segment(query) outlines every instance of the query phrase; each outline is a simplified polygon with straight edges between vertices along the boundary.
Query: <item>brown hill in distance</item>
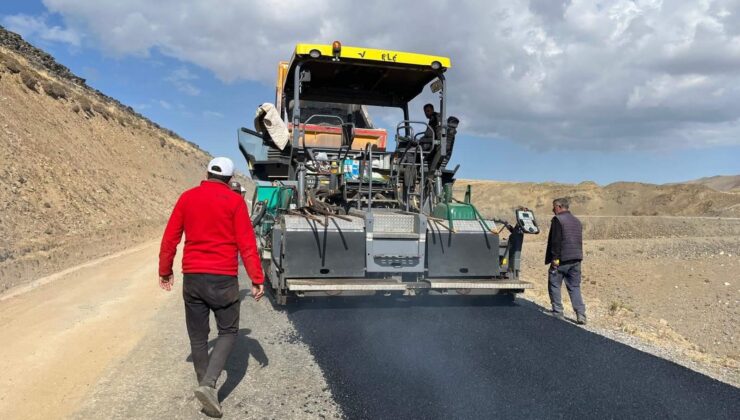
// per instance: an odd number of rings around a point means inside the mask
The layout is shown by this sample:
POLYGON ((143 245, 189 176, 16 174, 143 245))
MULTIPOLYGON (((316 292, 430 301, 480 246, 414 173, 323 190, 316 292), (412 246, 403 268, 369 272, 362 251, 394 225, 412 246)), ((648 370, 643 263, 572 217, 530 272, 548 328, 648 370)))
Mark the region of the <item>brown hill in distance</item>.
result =
POLYGON ((550 217, 552 199, 559 197, 570 197, 572 210, 577 214, 599 216, 701 216, 740 217, 740 195, 718 192, 704 185, 690 184, 658 185, 630 182, 618 182, 603 187, 591 182, 576 184, 542 183, 520 183, 493 181, 457 180, 455 191, 456 197, 462 197, 465 186, 471 184, 473 191, 473 201, 485 215, 511 219, 515 207, 523 206, 532 208, 541 219, 550 217))
POLYGON ((702 178, 685 182, 688 184, 695 184, 704 185, 717 191, 732 192, 740 193, 740 175, 732 175, 730 176, 715 176, 702 178))

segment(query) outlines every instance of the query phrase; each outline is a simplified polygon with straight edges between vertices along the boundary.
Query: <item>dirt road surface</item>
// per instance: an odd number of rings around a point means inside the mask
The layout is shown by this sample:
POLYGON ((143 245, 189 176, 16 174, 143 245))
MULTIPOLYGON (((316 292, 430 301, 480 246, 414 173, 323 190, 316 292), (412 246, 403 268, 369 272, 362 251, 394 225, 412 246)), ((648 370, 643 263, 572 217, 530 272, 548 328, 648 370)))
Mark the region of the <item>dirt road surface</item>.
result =
MULTIPOLYGON (((4 343, 0 350, 0 419, 100 418, 201 418, 198 402, 191 396, 195 380, 190 361, 179 278, 172 294, 161 291, 156 282, 157 243, 149 243, 35 283, 37 287, 3 295, 0 300, 0 333, 4 343)), ((282 418, 303 418, 310 416, 339 417, 339 411, 332 401, 322 374, 305 346, 297 338, 284 313, 274 311, 266 300, 257 303, 247 296, 242 303, 240 339, 221 380, 225 411, 233 418, 269 418, 279 411, 282 418)))

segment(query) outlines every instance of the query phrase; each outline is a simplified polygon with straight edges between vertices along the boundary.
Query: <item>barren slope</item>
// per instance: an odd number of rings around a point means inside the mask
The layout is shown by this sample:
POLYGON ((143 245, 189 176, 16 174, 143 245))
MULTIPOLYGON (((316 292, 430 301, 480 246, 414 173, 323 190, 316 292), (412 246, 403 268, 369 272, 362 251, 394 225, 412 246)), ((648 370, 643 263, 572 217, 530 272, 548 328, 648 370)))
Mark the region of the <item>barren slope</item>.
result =
POLYGON ((67 74, 47 56, 0 27, 0 290, 151 238, 159 232, 178 194, 195 185, 202 177, 208 155, 200 149, 134 113, 130 109, 84 85, 81 80, 67 74))

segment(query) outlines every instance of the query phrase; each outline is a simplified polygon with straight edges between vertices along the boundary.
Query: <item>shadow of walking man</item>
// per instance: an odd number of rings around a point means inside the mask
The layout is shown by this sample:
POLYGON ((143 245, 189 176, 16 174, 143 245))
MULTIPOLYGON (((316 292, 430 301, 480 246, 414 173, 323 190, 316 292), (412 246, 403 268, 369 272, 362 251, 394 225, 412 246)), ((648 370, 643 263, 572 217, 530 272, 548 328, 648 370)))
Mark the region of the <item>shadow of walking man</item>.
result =
MULTIPOLYGON (((269 360, 263 348, 258 340, 248 337, 252 330, 245 328, 238 331, 235 345, 224 367, 227 377, 218 392, 219 401, 222 401, 230 395, 246 375, 249 363, 250 356, 254 358, 261 367, 265 367, 269 364, 269 360)), ((215 344, 216 338, 208 342, 209 353, 215 344)), ((185 361, 192 362, 192 355, 189 355, 185 361)))

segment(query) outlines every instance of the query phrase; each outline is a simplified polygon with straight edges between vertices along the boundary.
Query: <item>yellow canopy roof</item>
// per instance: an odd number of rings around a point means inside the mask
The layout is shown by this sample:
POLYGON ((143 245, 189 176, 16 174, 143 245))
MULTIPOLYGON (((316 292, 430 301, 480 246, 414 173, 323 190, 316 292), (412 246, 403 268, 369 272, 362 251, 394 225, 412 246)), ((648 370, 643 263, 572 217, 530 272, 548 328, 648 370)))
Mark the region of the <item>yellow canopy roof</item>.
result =
POLYGON ((285 75, 283 88, 287 97, 292 98, 294 91, 293 79, 297 67, 300 63, 302 71, 308 71, 311 75, 310 81, 304 83, 300 94, 302 99, 326 102, 350 103, 383 106, 402 106, 417 96, 426 85, 438 77, 450 67, 450 59, 445 57, 387 50, 342 46, 337 58, 334 53, 332 45, 298 44, 285 75))
MULTIPOLYGON (((450 58, 446 57, 414 53, 389 50, 376 49, 348 46, 342 45, 339 56, 340 59, 349 59, 365 61, 372 61, 423 66, 431 66, 434 61, 439 62, 442 68, 451 68, 450 58)), ((318 50, 322 56, 329 57, 333 57, 332 45, 312 44, 297 44, 295 51, 296 56, 308 56, 312 50, 318 50)))

